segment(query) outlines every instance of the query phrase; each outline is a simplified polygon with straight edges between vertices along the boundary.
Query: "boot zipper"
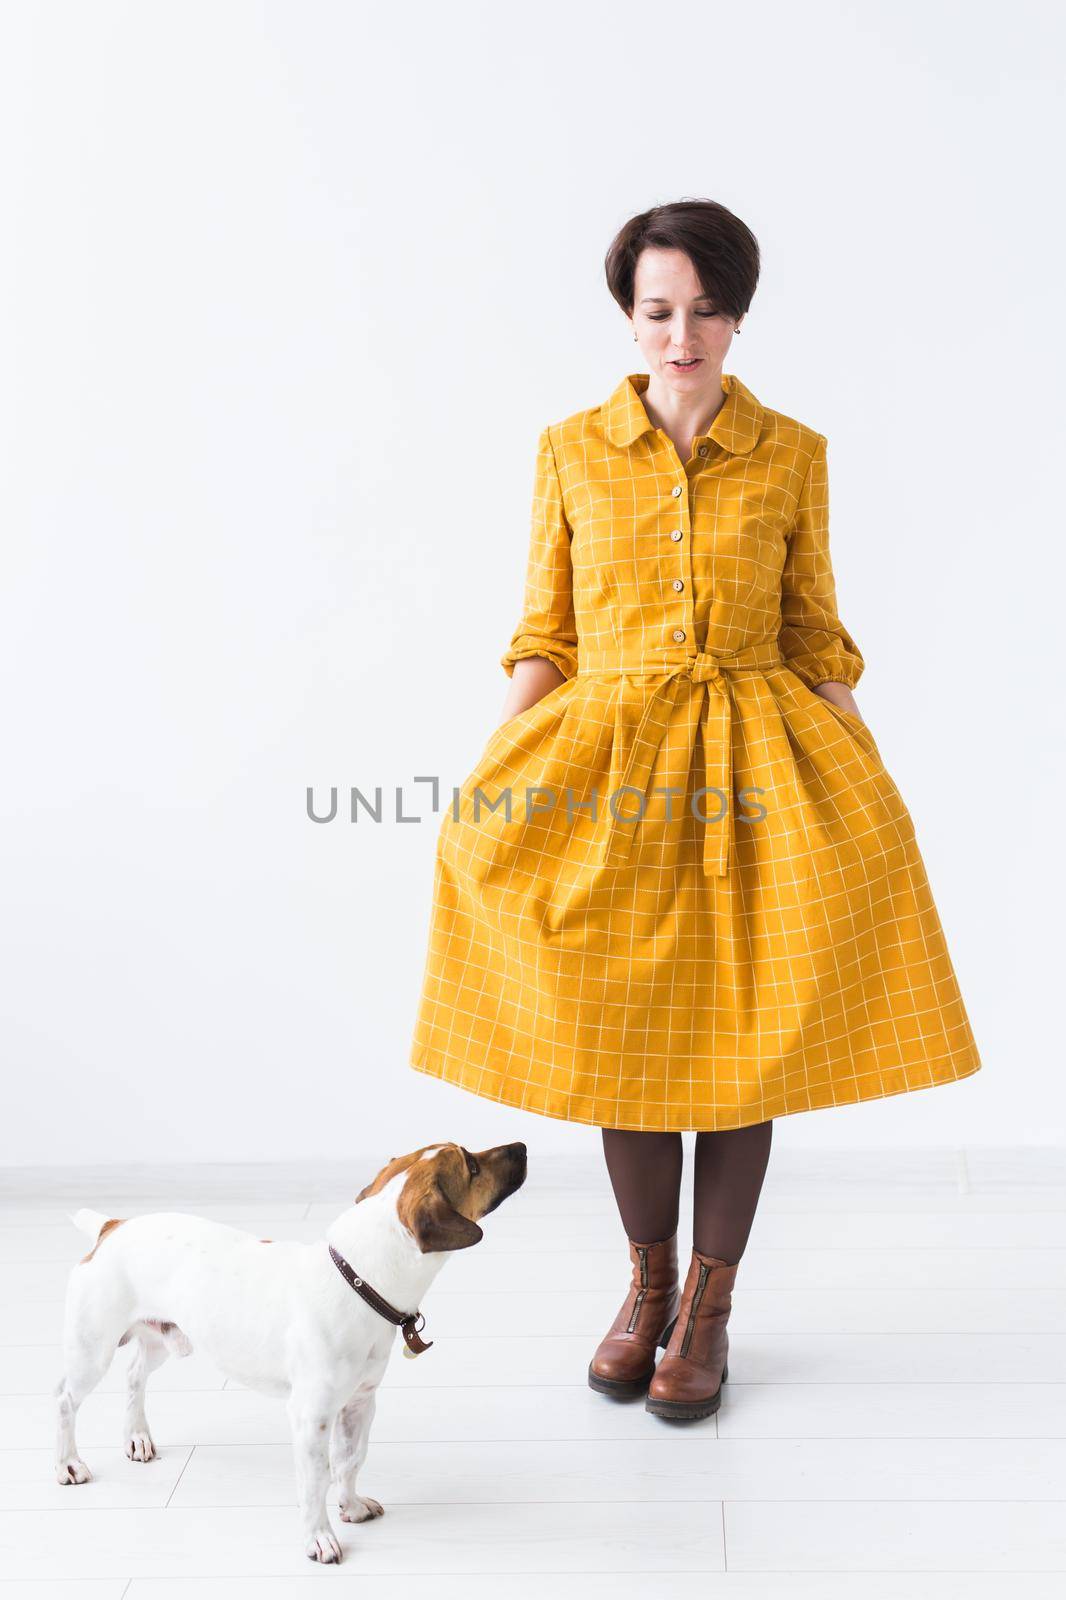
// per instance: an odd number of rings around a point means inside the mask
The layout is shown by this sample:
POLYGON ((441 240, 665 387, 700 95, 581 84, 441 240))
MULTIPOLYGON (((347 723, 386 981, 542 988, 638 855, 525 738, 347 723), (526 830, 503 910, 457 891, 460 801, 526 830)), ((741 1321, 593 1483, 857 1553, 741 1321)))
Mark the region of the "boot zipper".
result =
POLYGON ((626 1331, 630 1333, 634 1330, 641 1306, 646 1294, 646 1286, 648 1281, 647 1262, 647 1246, 637 1246, 640 1263, 640 1280, 642 1286, 638 1292, 636 1297, 633 1311, 626 1331))
POLYGON ((679 1354, 683 1357, 687 1354, 694 1326, 695 1314, 702 1298, 710 1268, 707 1264, 701 1262, 698 1284, 692 1302, 684 1336, 679 1354))

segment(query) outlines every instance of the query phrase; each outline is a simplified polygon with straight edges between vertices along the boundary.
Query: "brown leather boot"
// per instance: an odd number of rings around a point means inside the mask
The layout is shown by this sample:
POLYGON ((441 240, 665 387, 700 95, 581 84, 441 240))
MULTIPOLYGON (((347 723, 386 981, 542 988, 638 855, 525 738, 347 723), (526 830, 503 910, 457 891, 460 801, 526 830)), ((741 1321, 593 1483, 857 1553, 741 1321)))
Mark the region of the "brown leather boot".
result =
POLYGON ((677 1233, 668 1239, 647 1244, 628 1241, 633 1274, 629 1292, 609 1330, 595 1352, 588 1369, 588 1384, 599 1392, 621 1399, 643 1393, 655 1370, 656 1346, 665 1347, 672 1332, 679 1302, 679 1280, 677 1256, 677 1233))
POLYGON ((675 1327, 648 1388, 644 1409, 661 1417, 686 1420, 706 1417, 720 1408, 721 1384, 728 1376, 727 1362, 728 1346, 727 1324, 731 1308, 731 1293, 739 1263, 731 1264, 693 1250, 675 1327))

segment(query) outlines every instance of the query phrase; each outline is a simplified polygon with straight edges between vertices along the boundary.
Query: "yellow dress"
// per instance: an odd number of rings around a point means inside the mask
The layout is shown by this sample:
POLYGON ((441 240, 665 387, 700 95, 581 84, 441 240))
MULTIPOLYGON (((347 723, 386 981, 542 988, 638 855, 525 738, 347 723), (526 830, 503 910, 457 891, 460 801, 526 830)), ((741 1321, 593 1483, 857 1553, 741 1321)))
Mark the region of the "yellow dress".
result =
POLYGON ((628 374, 606 402, 545 428, 539 440, 523 613, 501 665, 543 654, 566 674, 565 681, 491 733, 478 762, 444 812, 437 839, 428 951, 409 1064, 489 1099, 569 1121, 640 1130, 717 1130, 931 1086, 974 1074, 981 1064, 909 814, 865 723, 812 691, 828 679, 856 686, 865 662, 839 618, 829 549, 826 436, 761 404, 735 375, 723 375, 724 405, 685 463, 640 401, 648 376, 628 374))

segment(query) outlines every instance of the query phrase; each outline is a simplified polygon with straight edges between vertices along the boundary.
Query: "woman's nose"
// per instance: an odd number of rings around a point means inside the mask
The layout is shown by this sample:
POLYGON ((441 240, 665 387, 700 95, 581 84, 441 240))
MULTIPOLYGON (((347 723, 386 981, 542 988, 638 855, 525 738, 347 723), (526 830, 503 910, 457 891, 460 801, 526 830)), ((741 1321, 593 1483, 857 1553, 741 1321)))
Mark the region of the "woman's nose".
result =
POLYGON ((670 333, 674 344, 680 349, 685 349, 693 337, 696 322, 682 313, 676 316, 670 323, 670 333))

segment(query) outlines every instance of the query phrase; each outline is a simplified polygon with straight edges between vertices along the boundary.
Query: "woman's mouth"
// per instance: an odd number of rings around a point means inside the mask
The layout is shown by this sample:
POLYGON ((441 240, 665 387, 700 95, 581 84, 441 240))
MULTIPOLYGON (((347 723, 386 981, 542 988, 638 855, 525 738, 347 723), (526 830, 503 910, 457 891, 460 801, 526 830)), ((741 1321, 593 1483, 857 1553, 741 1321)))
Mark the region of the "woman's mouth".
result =
POLYGON ((686 361, 676 360, 672 360, 669 364, 673 366, 676 370, 683 372, 688 372, 694 370, 701 362, 702 358, 693 358, 686 361))

